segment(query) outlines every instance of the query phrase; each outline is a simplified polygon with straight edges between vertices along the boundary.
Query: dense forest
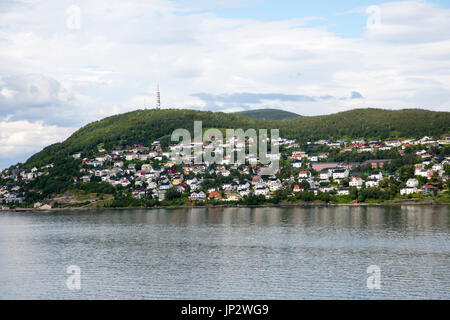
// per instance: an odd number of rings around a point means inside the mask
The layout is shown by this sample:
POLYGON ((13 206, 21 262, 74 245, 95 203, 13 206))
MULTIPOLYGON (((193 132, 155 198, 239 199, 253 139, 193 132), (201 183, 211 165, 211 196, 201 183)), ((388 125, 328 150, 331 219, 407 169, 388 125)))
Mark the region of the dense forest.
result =
POLYGON ((282 110, 278 109, 256 109, 254 110, 250 110, 238 112, 234 113, 246 117, 265 120, 278 120, 289 119, 299 117, 299 115, 295 113, 282 110))

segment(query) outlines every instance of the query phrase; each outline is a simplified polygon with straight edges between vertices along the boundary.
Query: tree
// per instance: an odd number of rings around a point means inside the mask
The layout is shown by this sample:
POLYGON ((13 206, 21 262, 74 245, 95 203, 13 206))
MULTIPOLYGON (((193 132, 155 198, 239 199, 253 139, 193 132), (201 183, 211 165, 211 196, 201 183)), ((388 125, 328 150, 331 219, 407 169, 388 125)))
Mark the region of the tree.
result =
POLYGON ((182 194, 173 188, 172 188, 168 190, 167 191, 165 195, 165 199, 169 201, 181 198, 182 196, 182 194))

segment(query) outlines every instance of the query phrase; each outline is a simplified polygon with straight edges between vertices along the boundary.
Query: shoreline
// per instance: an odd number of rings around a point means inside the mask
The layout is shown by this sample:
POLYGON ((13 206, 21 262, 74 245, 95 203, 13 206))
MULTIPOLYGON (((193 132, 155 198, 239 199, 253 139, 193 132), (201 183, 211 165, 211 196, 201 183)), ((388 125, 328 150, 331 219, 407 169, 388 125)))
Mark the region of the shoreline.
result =
POLYGON ((356 207, 383 206, 398 206, 405 205, 412 206, 410 205, 419 206, 450 205, 448 202, 426 202, 422 201, 418 202, 412 201, 406 201, 402 202, 396 202, 388 203, 390 202, 374 203, 359 203, 355 204, 351 203, 331 204, 325 203, 287 203, 273 204, 251 205, 229 205, 225 204, 221 205, 188 206, 190 205, 176 206, 165 206, 143 207, 66 207, 46 209, 26 208, 0 209, 0 212, 45 212, 68 211, 92 211, 115 210, 138 209, 154 210, 165 209, 183 209, 196 208, 194 209, 203 208, 268 208, 272 207, 277 208, 301 207, 305 208, 310 207, 337 207, 341 206, 356 207))

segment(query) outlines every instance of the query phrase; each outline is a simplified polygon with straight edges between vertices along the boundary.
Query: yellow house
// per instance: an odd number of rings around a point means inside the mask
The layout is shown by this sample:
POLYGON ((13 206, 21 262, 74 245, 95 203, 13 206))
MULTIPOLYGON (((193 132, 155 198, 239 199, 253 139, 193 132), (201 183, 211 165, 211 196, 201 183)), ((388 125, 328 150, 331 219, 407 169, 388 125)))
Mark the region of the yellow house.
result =
POLYGON ((189 166, 184 166, 183 169, 185 175, 188 175, 191 170, 191 167, 189 166))
POLYGON ((165 167, 169 167, 169 168, 174 166, 175 164, 171 161, 167 162, 164 166, 165 167))
POLYGON ((175 185, 177 185, 183 182, 183 177, 176 177, 178 178, 174 178, 172 181, 172 184, 175 185))
POLYGON ((227 197, 227 200, 230 201, 238 201, 243 198, 242 197, 241 195, 236 193, 231 193, 233 194, 229 194, 227 197))

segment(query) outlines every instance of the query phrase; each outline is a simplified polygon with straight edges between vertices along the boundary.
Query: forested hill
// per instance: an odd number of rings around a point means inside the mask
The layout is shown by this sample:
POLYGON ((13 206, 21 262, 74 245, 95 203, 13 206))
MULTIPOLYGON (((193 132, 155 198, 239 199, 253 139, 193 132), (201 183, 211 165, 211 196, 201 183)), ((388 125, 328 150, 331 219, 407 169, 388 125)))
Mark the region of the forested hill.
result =
POLYGON ((266 120, 278 120, 289 119, 299 117, 299 115, 295 113, 277 109, 258 109, 254 110, 250 110, 238 112, 236 112, 236 114, 247 117, 252 118, 266 120))
POLYGON ((147 144, 155 139, 160 139, 163 144, 170 143, 170 136, 174 129, 185 128, 192 132, 194 120, 201 120, 204 128, 268 128, 278 128, 282 137, 294 138, 302 142, 313 139, 328 138, 384 138, 406 137, 417 138, 425 135, 436 136, 450 133, 450 112, 438 112, 416 109, 407 109, 395 111, 378 109, 357 109, 328 115, 307 117, 303 116, 290 119, 270 121, 245 117, 238 114, 180 109, 165 109, 163 110, 138 110, 109 117, 99 121, 93 122, 78 130, 70 137, 66 141, 49 146, 31 157, 27 162, 26 166, 45 165, 61 157, 70 155, 77 152, 91 152, 97 150, 98 144, 103 144, 106 149, 116 146, 140 143, 147 144))

